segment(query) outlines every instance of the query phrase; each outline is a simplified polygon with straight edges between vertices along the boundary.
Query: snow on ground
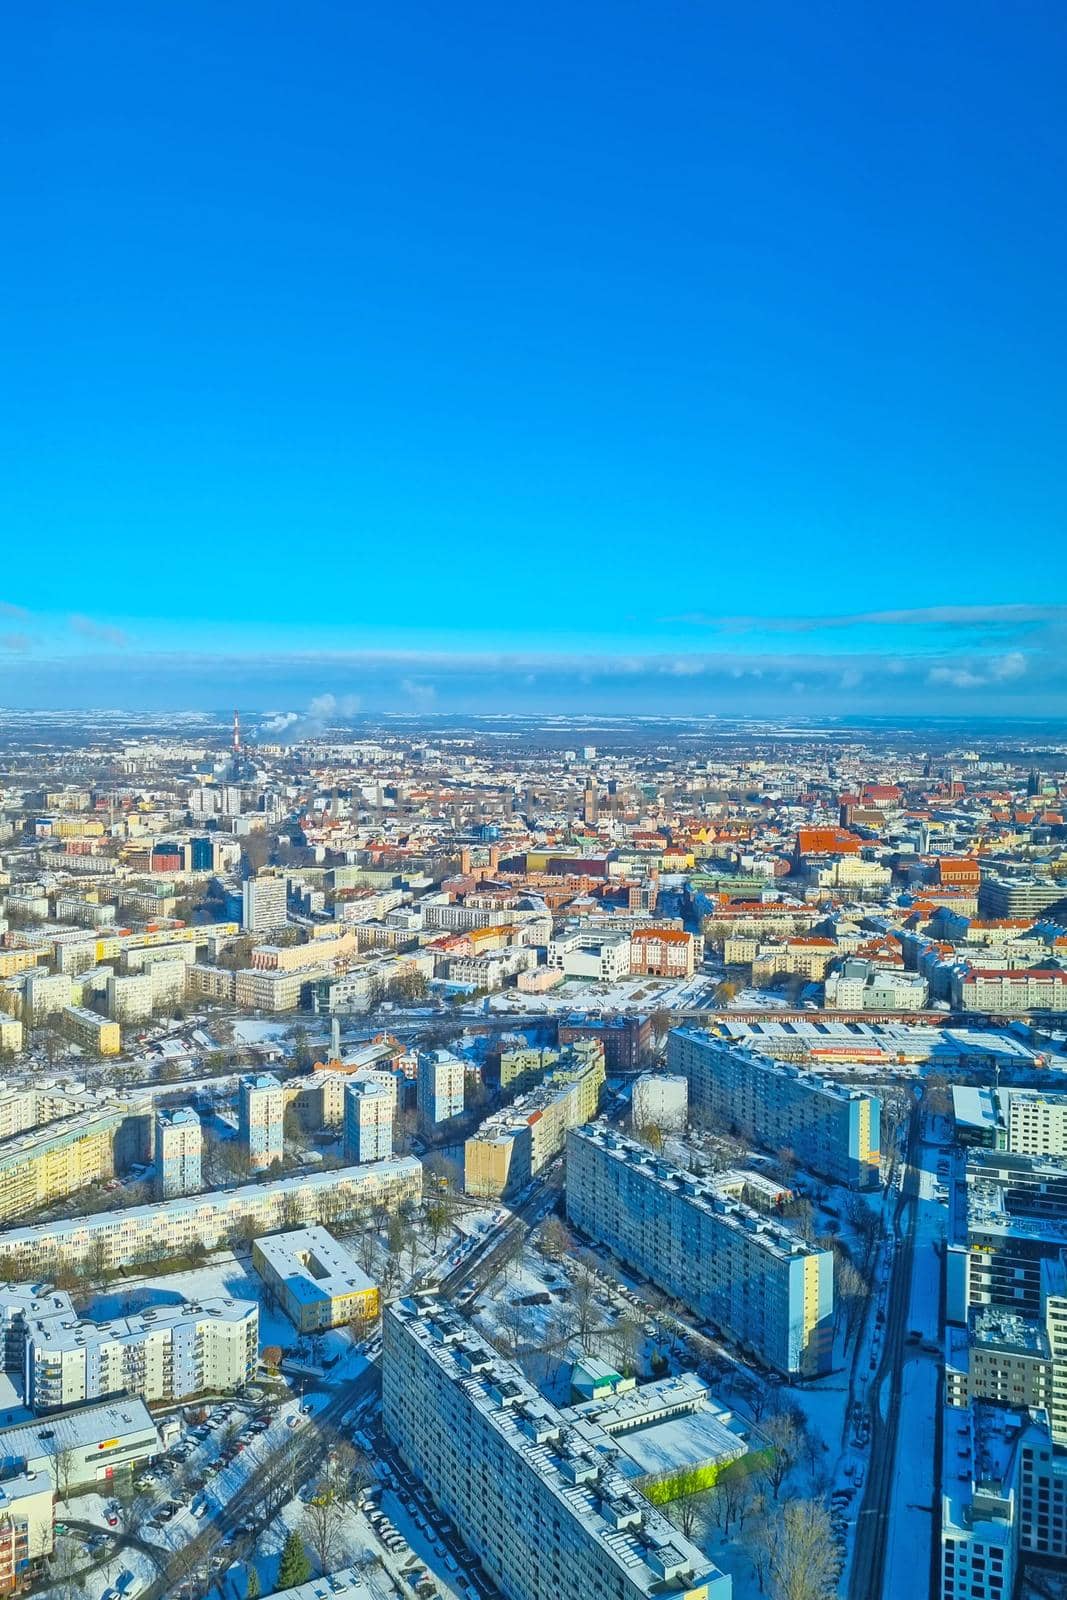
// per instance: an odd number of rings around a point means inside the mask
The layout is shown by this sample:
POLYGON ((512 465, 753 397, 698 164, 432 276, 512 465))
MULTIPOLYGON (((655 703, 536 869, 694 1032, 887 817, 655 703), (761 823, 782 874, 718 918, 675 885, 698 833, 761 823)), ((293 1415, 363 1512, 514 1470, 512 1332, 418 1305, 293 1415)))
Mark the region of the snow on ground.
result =
POLYGON ((691 978, 679 980, 663 980, 645 977, 632 977, 609 983, 588 979, 568 978, 554 990, 537 994, 522 994, 515 990, 506 990, 489 997, 489 1008, 496 1013, 514 1013, 518 1018, 525 1012, 565 1012, 576 1009, 649 1012, 660 1009, 683 1008, 689 1003, 705 1003, 700 997, 709 986, 708 974, 698 974, 691 978))

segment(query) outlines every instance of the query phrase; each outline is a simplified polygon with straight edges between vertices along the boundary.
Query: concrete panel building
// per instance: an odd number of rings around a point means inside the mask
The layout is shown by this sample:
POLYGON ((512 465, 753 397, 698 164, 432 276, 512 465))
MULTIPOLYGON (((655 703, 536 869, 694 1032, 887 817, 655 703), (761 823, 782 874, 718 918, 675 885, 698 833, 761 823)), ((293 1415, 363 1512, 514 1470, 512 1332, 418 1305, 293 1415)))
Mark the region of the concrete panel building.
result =
POLYGON ((393 1151, 393 1124, 396 1101, 396 1085, 375 1081, 377 1076, 352 1079, 346 1083, 344 1094, 344 1150, 346 1160, 358 1164, 391 1158, 393 1151))
POLYGON ((724 1040, 697 1030, 678 1028, 668 1036, 668 1069, 687 1078, 691 1116, 708 1116, 773 1151, 789 1149, 799 1163, 826 1178, 862 1189, 877 1187, 880 1181, 880 1101, 868 1092, 844 1086, 788 1064, 738 1049, 724 1040))
POLYGON ((832 1348, 833 1298, 833 1257, 737 1199, 651 1155, 644 1147, 599 1125, 570 1131, 567 1141, 566 1205, 569 1220, 585 1234, 607 1246, 620 1259, 777 1370, 788 1375, 812 1376, 829 1370, 832 1348))
POLYGON ((464 1146, 465 1186, 467 1194, 495 1198, 517 1194, 543 1166, 563 1149, 567 1130, 595 1118, 605 1079, 603 1051, 599 1041, 580 1041, 560 1057, 558 1064, 539 1086, 484 1121, 464 1146))
POLYGON ((182 1107, 173 1110, 162 1108, 156 1112, 154 1133, 155 1145, 154 1161, 156 1191, 160 1198, 167 1199, 198 1192, 202 1186, 202 1157, 203 1137, 200 1119, 192 1108, 182 1107))
POLYGON ((198 1304, 159 1305, 132 1316, 98 1324, 73 1317, 50 1317, 29 1323, 25 1354, 25 1391, 28 1404, 36 1411, 52 1411, 121 1394, 137 1395, 149 1402, 176 1402, 201 1393, 238 1389, 255 1377, 258 1357, 259 1305, 255 1300, 210 1299, 198 1304))
POLYGON ((406 1199, 417 1202, 422 1193, 422 1167, 414 1157, 397 1157, 391 1161, 313 1173, 189 1197, 0 1232, 0 1277, 47 1279, 68 1261, 92 1261, 104 1269, 134 1263, 148 1265, 168 1255, 186 1255, 194 1244, 212 1250, 235 1240, 303 1223, 340 1221, 362 1213, 379 1202, 394 1210, 406 1199))
POLYGON ((418 1110, 420 1120, 424 1127, 431 1128, 463 1113, 465 1100, 465 1066, 462 1060, 446 1050, 436 1049, 420 1052, 418 1063, 418 1110))
POLYGON ((269 932, 285 925, 287 921, 287 888, 285 878, 261 875, 247 878, 242 885, 242 927, 249 933, 269 932))
POLYGON ((261 1073, 243 1077, 239 1084, 238 1115, 239 1138, 253 1169, 260 1170, 281 1162, 284 1154, 284 1098, 281 1083, 272 1074, 261 1073))
POLYGON ((393 1304, 383 1318, 383 1419, 387 1434, 443 1512, 454 1521, 487 1574, 509 1600, 589 1600, 592 1596, 624 1600, 730 1600, 732 1582, 646 1500, 618 1469, 611 1437, 592 1420, 569 1420, 527 1383, 519 1368, 503 1360, 465 1323, 432 1296, 393 1304))

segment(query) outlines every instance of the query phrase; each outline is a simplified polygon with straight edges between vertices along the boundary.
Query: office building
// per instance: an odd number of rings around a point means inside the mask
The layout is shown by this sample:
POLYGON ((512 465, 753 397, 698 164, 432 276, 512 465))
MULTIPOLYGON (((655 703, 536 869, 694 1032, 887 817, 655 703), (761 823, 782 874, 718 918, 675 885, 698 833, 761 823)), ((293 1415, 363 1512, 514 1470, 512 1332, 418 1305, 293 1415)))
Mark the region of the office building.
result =
POLYGON ((978 893, 978 910, 983 919, 1011 919, 1037 917, 1049 907, 1067 899, 1067 885, 1050 878, 1032 876, 1004 877, 984 874, 978 893))
POLYGON ((829 1370, 832 1348, 833 1296, 833 1257, 743 1203, 654 1156, 644 1147, 598 1125, 570 1131, 567 1138, 566 1204, 569 1221, 589 1237, 607 1246, 618 1258, 781 1373, 810 1377, 829 1370))
POLYGON ((626 932, 599 932, 579 928, 561 932, 550 940, 547 947, 547 966, 560 971, 566 976, 586 978, 596 981, 613 982, 630 974, 630 934, 626 932))
POLYGON ((463 1113, 465 1100, 465 1066, 462 1060, 446 1050, 437 1049, 420 1052, 418 1062, 418 1078, 417 1089, 419 1118, 424 1127, 431 1128, 463 1113))
POLYGON ((375 1321, 381 1312, 379 1287, 360 1268, 353 1255, 321 1226, 313 1226, 256 1239, 253 1244, 252 1264, 298 1332, 307 1333, 352 1324, 363 1327, 375 1321))
POLYGON ((157 1111, 155 1119, 155 1153, 154 1160, 156 1193, 162 1200, 198 1192, 202 1185, 202 1127, 199 1117, 192 1109, 183 1107, 172 1110, 162 1108, 157 1111))
POLYGON ((697 1122, 702 1118, 751 1139, 771 1151, 790 1150, 798 1163, 827 1179, 862 1189, 877 1187, 880 1181, 880 1101, 868 1092, 850 1088, 798 1068, 738 1048, 713 1035, 681 1027, 669 1033, 667 1057, 668 1069, 688 1080, 690 1114, 697 1122))
POLYGON ((270 1073, 260 1073, 242 1078, 239 1087, 238 1120, 239 1138, 253 1170, 260 1170, 282 1162, 284 1151, 284 1097, 280 1081, 270 1073))
POLYGON ((612 1438, 592 1420, 570 1421, 528 1384, 518 1367, 501 1359, 481 1337, 433 1296, 394 1303, 383 1316, 383 1421, 387 1433, 443 1513, 454 1522, 489 1578, 509 1600, 653 1600, 729 1600, 732 1582, 639 1493, 618 1468, 612 1438))
POLYGON ((377 1081, 383 1074, 347 1080, 344 1087, 344 1144, 345 1160, 357 1164, 391 1158, 393 1151, 393 1124, 396 1101, 396 1085, 377 1081))

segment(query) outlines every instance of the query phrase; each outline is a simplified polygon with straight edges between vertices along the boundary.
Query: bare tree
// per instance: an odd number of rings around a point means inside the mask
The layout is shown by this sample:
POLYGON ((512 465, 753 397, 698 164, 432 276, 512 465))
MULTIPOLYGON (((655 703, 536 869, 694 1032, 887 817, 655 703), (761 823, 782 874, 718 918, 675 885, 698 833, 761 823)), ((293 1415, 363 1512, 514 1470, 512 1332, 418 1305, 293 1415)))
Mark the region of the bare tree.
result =
POLYGON ((327 1573, 336 1566, 341 1538, 341 1531, 345 1518, 345 1504, 334 1492, 332 1488, 323 1485, 306 1507, 303 1519, 304 1531, 309 1545, 316 1558, 321 1573, 327 1573))
POLYGON ((579 1267, 573 1275, 570 1302, 575 1321, 575 1333, 583 1354, 589 1354, 593 1341, 593 1335, 602 1325, 603 1320, 595 1298, 597 1283, 592 1273, 586 1267, 579 1267))
POLYGON ((769 1570, 773 1600, 832 1600, 837 1592, 837 1581, 840 1569, 840 1553, 828 1512, 822 1503, 812 1500, 791 1500, 783 1506, 780 1519, 775 1524, 776 1533, 769 1555, 769 1570))
POLYGON ((802 1433, 794 1414, 789 1410, 772 1413, 761 1422, 761 1430, 770 1447, 762 1470, 776 1500, 779 1496, 783 1483, 799 1458, 803 1443, 802 1433))
POLYGON ((837 1250, 834 1259, 835 1298, 844 1324, 846 1348, 853 1340, 862 1325, 869 1299, 870 1289, 869 1283, 855 1263, 843 1251, 837 1250))

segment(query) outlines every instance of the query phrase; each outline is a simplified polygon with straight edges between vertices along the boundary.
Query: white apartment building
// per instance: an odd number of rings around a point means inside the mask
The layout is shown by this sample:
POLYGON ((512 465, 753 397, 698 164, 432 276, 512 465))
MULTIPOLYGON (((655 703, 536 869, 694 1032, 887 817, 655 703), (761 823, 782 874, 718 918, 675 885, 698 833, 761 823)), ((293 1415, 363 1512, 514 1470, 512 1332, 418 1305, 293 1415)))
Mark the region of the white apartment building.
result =
POLYGON ((383 1419, 387 1433, 441 1510, 463 1530, 464 1539, 494 1583, 511 1600, 730 1600, 732 1582, 633 1487, 619 1470, 609 1434, 593 1420, 567 1418, 526 1381, 518 1367, 501 1359, 475 1331, 433 1296, 422 1296, 391 1305, 383 1317, 383 1419))
POLYGON ((462 1114, 464 1107, 465 1083, 465 1066, 462 1060, 446 1050, 438 1049, 420 1052, 418 1062, 418 1077, 417 1090, 419 1118, 424 1125, 433 1126, 462 1114))
POLYGON ((156 1192, 161 1199, 169 1199, 199 1191, 202 1184, 202 1156, 203 1138, 201 1120, 191 1108, 181 1107, 173 1110, 162 1108, 156 1112, 154 1131, 154 1156, 156 1192))
POLYGON ((185 1255, 195 1243, 214 1250, 244 1234, 257 1235, 306 1223, 328 1223, 359 1215, 380 1202, 394 1210, 406 1199, 421 1199, 422 1167, 415 1157, 396 1157, 391 1161, 318 1172, 167 1201, 0 1232, 0 1271, 7 1276, 48 1279, 67 1262, 98 1261, 105 1270, 132 1263, 149 1264, 170 1254, 185 1255))
MULTIPOLYGON (((121 1024, 129 1024, 151 1019, 154 1000, 153 980, 149 973, 133 974, 111 974, 106 981, 108 1017, 121 1024)), ((184 983, 184 970, 182 977, 184 983)))
POLYGON ((284 877, 261 875, 247 878, 242 885, 242 926, 247 933, 269 932, 285 925, 287 921, 287 885, 284 877))
POLYGON ((222 1392, 241 1387, 255 1376, 258 1356, 259 1302, 212 1298, 199 1304, 161 1305, 136 1315, 98 1324, 71 1317, 52 1317, 30 1324, 26 1337, 25 1378, 27 1403, 36 1411, 51 1411, 123 1394, 137 1395, 147 1402, 175 1402, 203 1392, 222 1392))
POLYGON ((262 1073, 241 1078, 239 1089, 238 1116, 239 1137, 253 1169, 263 1169, 282 1161, 284 1150, 284 1098, 281 1082, 271 1074, 262 1073))
POLYGON ((381 1075, 351 1079, 344 1089, 344 1147, 345 1159, 356 1164, 391 1158, 393 1153, 393 1123, 396 1100, 395 1079, 390 1086, 377 1080, 381 1075))
POLYGON ((297 1009, 310 986, 329 976, 331 970, 325 966, 292 971, 249 968, 240 969, 234 976, 234 1002, 242 1008, 275 1013, 297 1009))
POLYGON ((599 1125, 571 1130, 567 1138, 566 1200, 568 1219, 584 1233, 607 1246, 615 1255, 781 1373, 811 1376, 828 1371, 832 1352, 833 1257, 753 1209, 694 1176, 652 1156, 646 1148, 599 1125))
POLYGON ((963 1409, 944 1409, 940 1535, 940 1600, 1009 1600, 1016 1592, 1023 1557, 1031 1554, 1044 1563, 1061 1563, 1067 1554, 1067 1454, 1054 1449, 1046 1412, 976 1400, 963 1409))
POLYGON ((72 1003, 72 989, 70 975, 63 973, 30 972, 24 979, 22 1016, 26 1026, 36 1026, 48 1016, 60 1012, 72 1003))

